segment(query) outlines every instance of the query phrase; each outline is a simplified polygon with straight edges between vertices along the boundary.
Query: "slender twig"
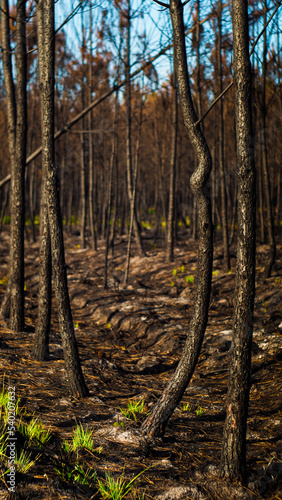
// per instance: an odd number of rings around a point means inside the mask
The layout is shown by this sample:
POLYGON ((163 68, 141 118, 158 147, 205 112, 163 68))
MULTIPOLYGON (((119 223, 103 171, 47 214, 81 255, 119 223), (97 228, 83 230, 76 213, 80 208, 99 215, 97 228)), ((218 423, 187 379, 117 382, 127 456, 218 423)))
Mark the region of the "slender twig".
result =
POLYGON ((230 83, 222 92, 212 103, 205 113, 202 116, 195 124, 195 127, 201 123, 215 105, 224 95, 233 85, 233 78, 232 81, 230 83))
POLYGON ((159 0, 153 0, 154 2, 161 6, 165 8, 170 8, 170 5, 162 2, 159 0))
POLYGON ((254 43, 250 52, 249 56, 251 56, 254 51, 255 47, 257 44, 259 40, 267 28, 269 24, 273 18, 277 11, 281 5, 281 0, 280 0, 277 5, 275 9, 262 30, 257 37, 254 43))

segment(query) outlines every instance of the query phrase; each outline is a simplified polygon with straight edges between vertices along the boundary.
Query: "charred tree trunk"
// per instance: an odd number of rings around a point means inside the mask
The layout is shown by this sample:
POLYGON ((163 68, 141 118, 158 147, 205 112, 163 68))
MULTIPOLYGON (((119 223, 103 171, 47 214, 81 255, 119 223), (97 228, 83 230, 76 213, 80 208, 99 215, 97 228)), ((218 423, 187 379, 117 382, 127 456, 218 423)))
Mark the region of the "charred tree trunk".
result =
POLYGON ((5 187, 4 190, 5 194, 4 197, 3 204, 0 217, 0 233, 1 235, 4 220, 7 207, 8 207, 9 199, 10 185, 8 185, 5 190, 5 187))
POLYGON ((11 211, 11 223, 12 271, 10 290, 11 295, 10 312, 10 328, 15 331, 20 331, 24 329, 24 238, 25 216, 25 175, 26 153, 27 127, 27 111, 26 92, 27 70, 26 43, 26 17, 25 8, 26 4, 25 0, 18 0, 17 4, 16 25, 16 38, 17 46, 16 57, 17 77, 16 98, 17 102, 16 141, 15 167, 12 184, 11 211))
MULTIPOLYGON (((127 10, 126 14, 127 20, 127 30, 126 53, 125 61, 126 93, 126 153, 127 175, 127 186, 128 190, 129 206, 132 206, 133 191, 132 168, 132 124, 131 95, 130 72, 130 55, 131 45, 130 47, 131 39, 131 0, 127 0, 127 10)), ((144 253, 136 211, 136 206, 134 212, 134 217, 133 221, 134 233, 136 240, 139 255, 143 257, 144 253)))
POLYGON ((110 163, 109 181, 108 186, 108 200, 106 218, 106 236, 105 255, 104 278, 104 288, 107 289, 108 287, 108 259, 110 239, 110 234, 111 228, 110 224, 111 214, 111 210, 113 194, 113 175, 115 168, 116 163, 117 147, 117 131, 118 109, 119 109, 118 102, 118 91, 116 97, 115 109, 114 130, 112 142, 112 151, 110 163))
MULTIPOLYGON (((82 248, 86 248, 86 151, 85 136, 84 132, 85 130, 85 119, 83 116, 81 123, 81 127, 82 133, 80 134, 81 148, 80 153, 81 157, 80 182, 80 235, 81 244, 82 248)), ((81 103, 82 109, 84 109, 85 103, 85 93, 84 68, 85 46, 85 37, 83 19, 83 7, 82 10, 81 16, 82 22, 82 67, 83 75, 82 73, 81 92, 81 103)))
POLYGON ((48 218, 50 231, 52 259, 54 279, 54 286, 64 353, 65 364, 70 392, 76 396, 88 396, 88 390, 83 377, 75 336, 69 298, 66 271, 62 225, 60 210, 59 189, 57 176, 54 163, 54 58, 55 47, 54 26, 54 2, 50 0, 39 0, 37 4, 37 13, 41 20, 38 26, 38 48, 39 60, 41 100, 42 134, 42 155, 43 168, 46 173, 46 192, 48 204, 48 218))
POLYGON ((128 238, 127 253, 125 271, 124 280, 124 284, 127 284, 129 275, 130 258, 132 237, 134 220, 134 214, 136 206, 136 197, 137 181, 139 162, 139 158, 141 142, 141 136, 143 117, 143 105, 144 105, 142 96, 141 95, 140 112, 138 131, 138 135, 137 139, 135 160, 133 180, 133 189, 132 196, 130 204, 130 224, 128 238))
MULTIPOLYGON (((14 169, 16 145, 16 100, 12 69, 10 38, 9 9, 9 5, 8 0, 1 0, 1 38, 4 82, 6 92, 8 136, 9 150, 11 175, 14 169)), ((10 289, 12 266, 12 248, 10 248, 9 263, 9 276, 5 293, 1 306, 1 316, 8 319, 10 315, 10 289)), ((10 205, 12 205, 12 191, 10 197, 10 205)))
POLYGON ((10 328, 16 332, 24 329, 24 238, 25 216, 25 173, 26 151, 27 125, 26 86, 27 71, 26 58, 26 31, 25 0, 18 0, 16 16, 16 57, 17 79, 16 96, 14 86, 12 72, 9 23, 9 6, 7 1, 3 0, 2 5, 1 25, 2 37, 2 47, 5 85, 7 96, 9 147, 11 167, 11 194, 10 203, 11 219, 9 279, 1 310, 1 314, 5 317, 10 317, 10 328))
MULTIPOLYGON (((263 66, 263 81, 262 104, 263 140, 262 160, 263 180, 265 198, 266 208, 266 223, 269 247, 269 258, 264 270, 264 275, 267 279, 270 277, 272 268, 274 264, 276 255, 276 247, 274 229, 274 223, 272 205, 270 180, 268 164, 267 149, 266 126, 266 115, 267 111, 266 106, 266 74, 267 66, 266 62, 267 52, 267 34, 265 29, 264 34, 263 66)), ((266 16, 267 10, 267 3, 266 0, 264 2, 264 26, 267 22, 266 16)))
POLYGON ((40 261, 39 278, 38 314, 38 318, 36 326, 35 336, 33 350, 32 354, 34 359, 41 361, 49 359, 49 337, 51 321, 52 284, 52 271, 51 248, 51 243, 48 219, 48 205, 46 187, 46 168, 44 168, 42 179, 41 204, 40 229, 40 253, 39 257, 40 261))
POLYGON ((185 39, 183 17, 183 6, 181 0, 170 0, 170 13, 173 27, 174 57, 178 88, 184 121, 186 127, 198 161, 197 166, 191 177, 191 189, 197 201, 198 209, 198 221, 199 249, 197 273, 197 289, 195 303, 187 337, 183 352, 177 368, 152 412, 142 425, 142 430, 145 436, 149 441, 155 437, 164 433, 167 423, 175 408, 181 399, 186 388, 192 376, 198 359, 205 331, 208 315, 211 284, 213 246, 212 237, 213 231, 212 227, 210 198, 207 189, 207 183, 210 174, 212 161, 208 146, 199 126, 195 126, 197 118, 192 101, 186 55, 185 39))
POLYGON ((233 30, 234 76, 235 104, 235 128, 236 132, 238 203, 238 225, 235 305, 234 316, 232 349, 230 361, 226 416, 224 430, 221 460, 221 475, 232 481, 244 480, 246 473, 246 432, 250 383, 250 374, 255 284, 255 184, 256 180, 252 139, 251 78, 251 69, 249 57, 248 18, 248 0, 233 0, 233 10, 232 14, 233 30))
MULTIPOLYGON (((219 137, 219 162, 221 198, 221 213, 222 223, 223 245, 224 263, 225 271, 228 272, 230 268, 229 240, 228 235, 227 199, 226 196, 226 180, 224 162, 224 134, 223 111, 223 99, 220 99, 219 104, 220 110, 219 129, 218 127, 219 137)), ((218 5, 218 47, 217 51, 218 57, 218 94, 221 94, 223 90, 222 79, 222 61, 221 48, 222 30, 221 26, 222 16, 222 2, 219 0, 218 5)))
POLYGON ((173 77, 173 98, 172 121, 172 130, 171 149, 170 172, 169 200, 169 205, 167 223, 167 260, 171 263, 174 259, 174 247, 175 225, 175 183, 176 169, 177 147, 178 119, 178 96, 175 71, 173 77))
MULTIPOLYGON (((88 116, 88 124, 90 132, 89 135, 89 212, 90 226, 91 242, 91 246, 94 251, 97 251, 97 237, 95 223, 94 194, 95 186, 94 179, 95 175, 94 168, 94 146, 92 128, 93 130, 93 114, 91 110, 88 116)), ((90 32, 89 36, 90 42, 90 52, 89 75, 89 105, 92 101, 92 97, 93 63, 92 58, 93 54, 92 37, 92 6, 90 1, 89 4, 89 16, 90 32)))

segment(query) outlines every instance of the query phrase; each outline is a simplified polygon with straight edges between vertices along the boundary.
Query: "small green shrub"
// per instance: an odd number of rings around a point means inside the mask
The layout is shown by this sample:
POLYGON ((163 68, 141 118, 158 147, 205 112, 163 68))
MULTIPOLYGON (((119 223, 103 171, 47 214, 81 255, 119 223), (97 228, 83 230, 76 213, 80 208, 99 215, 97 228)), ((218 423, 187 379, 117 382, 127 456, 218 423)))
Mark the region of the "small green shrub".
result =
POLYGON ((130 419, 136 421, 140 415, 140 414, 144 413, 144 407, 145 403, 144 400, 134 401, 129 400, 128 403, 127 408, 119 408, 121 412, 125 417, 130 419))
MULTIPOLYGON (((36 462, 40 457, 42 455, 37 455, 35 459, 31 459, 31 454, 27 450, 21 449, 19 455, 16 451, 15 459, 15 463, 17 471, 17 472, 22 473, 26 473, 36 462)), ((9 471, 10 470, 6 471, 9 472, 9 471)))
POLYGON ((68 482, 75 482, 82 485, 92 486, 96 479, 97 475, 96 471, 89 469, 84 470, 83 466, 77 463, 74 467, 64 463, 64 467, 60 467, 59 465, 55 465, 55 470, 60 477, 64 480, 68 482))
POLYGON ((200 417, 201 416, 205 413, 204 412, 203 407, 202 409, 199 405, 196 410, 196 415, 200 417))
POLYGON ((120 421, 115 421, 117 422, 114 422, 113 426, 116 427, 123 427, 125 426, 124 422, 120 421))
POLYGON ((17 427, 19 432, 30 442, 35 442, 37 446, 41 447, 45 444, 50 440, 51 436, 50 430, 45 428, 43 423, 36 418, 34 418, 27 424, 23 423, 21 419, 17 427))
POLYGON ((6 286, 8 281, 8 277, 6 276, 4 276, 0 281, 0 285, 6 286))
POLYGON ((84 448, 90 451, 94 451, 95 448, 92 436, 94 431, 90 431, 86 426, 85 430, 80 422, 74 431, 73 430, 72 447, 73 451, 77 450, 79 448, 84 448))
POLYGON ((186 276, 185 279, 186 283, 194 283, 194 276, 192 275, 188 276, 186 276))
POLYGON ((190 403, 184 403, 182 407, 182 411, 187 412, 191 412, 192 410, 190 403))

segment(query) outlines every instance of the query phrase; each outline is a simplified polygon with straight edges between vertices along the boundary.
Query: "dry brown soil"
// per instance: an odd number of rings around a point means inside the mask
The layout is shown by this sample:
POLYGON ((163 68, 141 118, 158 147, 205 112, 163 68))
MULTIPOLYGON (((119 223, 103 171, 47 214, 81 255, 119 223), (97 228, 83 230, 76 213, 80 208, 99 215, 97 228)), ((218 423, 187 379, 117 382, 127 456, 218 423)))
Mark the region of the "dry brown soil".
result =
MULTIPOLYGON (((128 400, 144 399, 147 412, 159 397, 178 361, 189 327, 195 285, 192 281, 196 268, 197 244, 183 234, 176 250, 175 263, 167 264, 160 240, 157 248, 150 239, 146 239, 147 257, 141 258, 132 254, 128 287, 122 287, 122 281, 127 241, 120 238, 110 259, 109 290, 103 290, 104 246, 101 241, 98 252, 80 248, 78 234, 66 235, 66 258, 71 301, 76 334, 85 378, 90 391, 90 397, 80 400, 69 396, 58 324, 54 300, 50 344, 50 361, 38 362, 31 358, 37 312, 38 274, 38 243, 26 243, 26 331, 15 335, 2 320, 0 328, 0 372, 4 387, 11 384, 16 386, 16 393, 27 412, 39 418, 52 432, 52 438, 38 462, 25 474, 18 475, 16 493, 7 495, 3 477, 0 484, 0 498, 19 499, 64 499, 101 498, 95 488, 76 485, 59 477, 53 464, 61 460, 60 441, 70 437, 78 421, 93 431, 95 445, 104 447, 101 454, 80 450, 78 458, 85 468, 95 469, 102 480, 107 473, 115 477, 123 475, 127 481, 150 466, 135 482, 128 498, 195 499, 282 499, 282 370, 281 365, 282 325, 281 309, 282 297, 282 272, 281 247, 278 246, 278 257, 271 279, 263 279, 262 272, 268 248, 260 245, 257 250, 257 269, 251 389, 247 441, 247 457, 249 480, 246 487, 230 486, 218 478, 218 473, 226 397, 235 279, 236 248, 232 248, 232 273, 225 273, 222 264, 222 253, 219 242, 215 242, 213 281, 209 320, 201 354, 194 376, 168 426, 164 439, 148 452, 141 445, 138 430, 141 423, 123 418, 119 408, 127 405, 128 400), (182 409, 187 402, 191 411, 182 409), (124 423, 114 427, 115 422, 124 423)), ((8 232, 1 233, 0 280, 8 275, 8 232)), ((2 296, 5 287, 2 283, 0 290, 2 296)))

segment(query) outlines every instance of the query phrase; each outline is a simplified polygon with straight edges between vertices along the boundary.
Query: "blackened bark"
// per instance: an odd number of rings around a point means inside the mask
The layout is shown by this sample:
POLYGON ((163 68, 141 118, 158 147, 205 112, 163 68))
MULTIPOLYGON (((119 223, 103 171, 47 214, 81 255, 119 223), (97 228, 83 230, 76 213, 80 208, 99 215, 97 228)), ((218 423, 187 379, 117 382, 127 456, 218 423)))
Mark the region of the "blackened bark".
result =
POLYGON ((118 91, 116 95, 115 110, 114 129, 112 141, 112 147, 110 167, 108 187, 108 201, 106 215, 106 236, 105 255, 104 278, 104 288, 107 289, 108 285, 108 260, 110 237, 110 228, 111 210, 113 194, 113 173, 115 168, 117 151, 117 130, 118 110, 119 106, 118 105, 118 91))
MULTIPOLYGON (((38 318, 36 328, 33 350, 32 354, 35 359, 41 361, 49 358, 49 336, 51 320, 52 269, 51 252, 51 242, 48 218, 48 202, 46 185, 47 177, 47 161, 51 160, 46 151, 46 142, 42 157, 42 175, 41 198, 40 229, 40 254, 39 285, 38 308, 38 318)), ((41 88, 41 92, 44 92, 44 86, 46 82, 41 83, 46 73, 46 59, 40 54, 42 40, 44 40, 44 15, 43 8, 39 7, 37 11, 37 26, 39 50, 39 76, 41 88)), ((43 127, 44 121, 45 106, 41 105, 41 122, 43 127)))
MULTIPOLYGON (((80 149, 81 157, 80 180, 80 234, 81 244, 82 248, 86 248, 86 187, 86 147, 84 134, 85 128, 85 117, 83 117, 81 121, 81 128, 82 132, 80 137, 81 143, 81 151, 80 149)), ((82 42, 82 60, 81 65, 82 69, 81 86, 81 103, 82 109, 84 109, 85 103, 84 73, 85 51, 85 35, 83 19, 84 10, 82 5, 81 18, 82 42)))
MULTIPOLYGON (((81 146, 80 154, 81 156, 80 181, 80 236, 81 244, 82 248, 86 248, 86 189, 86 154, 85 133, 84 135, 85 127, 85 117, 83 117, 81 121, 81 128, 82 132, 80 136, 81 146)), ((82 25, 81 27, 83 35, 82 46, 82 71, 84 71, 85 38, 84 34, 83 15, 83 7, 81 17, 82 21, 82 25)), ((81 91, 81 104, 83 110, 86 102, 85 101, 84 74, 82 74, 81 91)))
POLYGON ((253 323, 253 311, 255 287, 255 184, 256 180, 252 140, 251 78, 251 69, 249 57, 248 16, 248 0, 233 0, 232 20, 233 24, 234 83, 235 95, 235 123, 237 158, 238 212, 237 260, 236 275, 236 302, 234 312, 232 351, 230 360, 228 394, 221 460, 221 475, 230 480, 244 480, 246 473, 246 432, 250 383, 250 372, 253 323))
MULTIPOLYGON (((270 180, 268 164, 266 133, 266 116, 267 112, 266 105, 266 75, 267 65, 266 61, 267 53, 267 29, 264 33, 263 67, 262 110, 263 141, 262 160, 263 183, 266 207, 266 223, 269 247, 269 255, 267 263, 264 270, 264 275, 267 279, 270 277, 272 268, 274 264, 276 256, 276 246, 274 228, 274 222, 272 206, 270 180)), ((267 4, 266 0, 264 2, 264 24, 266 27, 267 21, 266 17, 267 9, 267 4)))
POLYGON ((1 212, 0 219, 0 233, 1 235, 4 219, 5 215, 7 207, 8 207, 9 199, 10 186, 8 185, 6 189, 4 188, 5 195, 1 212))
POLYGON ((18 0, 17 4, 16 23, 16 41, 17 45, 16 54, 17 81, 16 92, 17 114, 16 125, 15 162, 12 162, 12 170, 11 177, 12 181, 11 198, 11 260, 10 262, 11 266, 9 278, 10 282, 10 328, 16 332, 24 330, 24 239, 25 217, 25 173, 26 151, 27 125, 26 87, 27 73, 26 48, 26 27, 25 0, 18 0))
MULTIPOLYGON (((130 53, 131 47, 130 43, 131 33, 131 0, 127 0, 127 34, 126 49, 125 66, 126 88, 126 154, 127 176, 127 183, 129 203, 131 208, 133 201, 133 192, 132 167, 132 129, 131 124, 132 120, 131 99, 130 68, 130 53)), ((144 251, 137 216, 135 204, 134 207, 134 213, 133 224, 135 237, 139 255, 144 256, 144 251)))
POLYGON ((32 354, 35 360, 42 361, 49 358, 49 336, 51 320, 52 285, 52 271, 51 248, 51 243, 48 219, 48 204, 46 188, 46 169, 44 163, 43 165, 44 169, 42 183, 41 205, 40 228, 40 254, 39 285, 38 308, 38 318, 36 328, 33 350, 32 354))
MULTIPOLYGON (((200 54, 201 35, 200 14, 200 0, 197 0, 196 7, 196 13, 197 17, 196 22, 196 62, 197 60, 196 67, 196 76, 197 108, 197 112, 199 117, 203 116, 202 115, 202 102, 201 81, 201 77, 200 54)), ((204 130, 204 127, 203 129, 204 124, 202 124, 202 130, 204 130)))
MULTIPOLYGON (((229 248, 228 227, 227 205, 226 190, 226 186, 224 158, 224 134, 223 111, 223 99, 220 99, 219 104, 220 112, 219 129, 218 127, 219 137, 219 162, 221 199, 221 211, 222 225, 223 243, 224 265, 226 272, 230 270, 230 259, 229 248)), ((221 25, 222 19, 222 2, 219 0, 218 5, 218 46, 217 50, 218 60, 218 94, 221 94, 223 90, 222 77, 222 58, 221 49, 222 29, 221 25)))
POLYGON ((212 238, 211 204, 206 185, 210 174, 212 161, 209 149, 200 128, 195 125, 197 118, 191 96, 187 64, 183 18, 183 6, 180 0, 170 0, 170 13, 173 27, 174 55, 178 88, 184 121, 186 127, 198 161, 197 166, 192 175, 190 182, 192 191, 197 201, 198 209, 198 220, 199 250, 197 272, 197 287, 195 303, 185 345, 179 364, 162 395, 152 412, 142 425, 142 430, 146 438, 150 440, 164 432, 167 423, 175 408, 181 399, 186 388, 193 374, 201 348, 207 322, 211 285, 213 245, 212 238))
POLYGON ((76 396, 88 396, 88 390, 83 377, 75 336, 69 298, 65 263, 62 224, 60 211, 59 188, 54 162, 54 45, 54 4, 52 0, 39 0, 37 4, 37 15, 42 18, 38 26, 38 43, 41 101, 42 133, 42 160, 46 174, 46 191, 48 203, 48 218, 50 231, 52 259, 54 280, 54 286, 64 353, 65 364, 70 392, 76 396), (43 29, 39 30, 41 25, 43 29))
MULTIPOLYGON (((9 5, 8 0, 1 0, 1 42, 4 79, 4 83, 6 92, 7 114, 8 138, 11 173, 14 169, 16 145, 16 101, 15 90, 12 71, 10 36, 9 11, 9 5)), ((1 306, 1 316, 8 319, 10 315, 10 285, 11 281, 10 277, 12 270, 12 247, 10 247, 9 264, 9 277, 4 297, 1 306)), ((12 205, 12 190, 11 188, 10 205, 12 205)))
POLYGON ((178 119, 178 96, 175 71, 173 77, 173 97, 172 120, 172 129, 171 148, 170 171, 169 196, 169 203, 167 223, 167 260, 171 263, 174 259, 174 247, 175 225, 175 183, 176 169, 177 147, 178 119))
POLYGON ((138 128, 138 134, 136 148, 135 160, 133 180, 133 189, 132 196, 130 204, 130 224, 128 236, 127 254, 126 261, 125 273, 124 278, 124 284, 127 284, 129 275, 130 258, 132 237, 134 220, 134 215, 136 207, 136 199, 137 179, 138 175, 139 161, 141 142, 141 136, 143 117, 143 105, 144 107, 143 97, 141 96, 140 110, 140 114, 138 128))
MULTIPOLYGON (((80 233, 81 247, 86 249, 86 149, 85 144, 84 133, 82 133, 80 138, 81 142, 80 149, 81 158, 80 179, 80 204, 81 202, 80 211, 80 233)), ((84 119, 82 119, 81 126, 82 130, 86 129, 85 128, 84 119)), ((82 89, 82 95, 85 93, 82 89)))
MULTIPOLYGON (((95 178, 94 165, 94 146, 92 128, 93 130, 93 114, 91 110, 88 116, 88 124, 90 132, 89 135, 89 214, 90 224, 91 242, 91 246, 94 251, 97 251, 97 239, 95 223, 94 193, 95 189, 94 176, 95 178)), ((89 32, 90 46, 90 53, 89 76, 89 104, 91 103, 93 94, 92 90, 93 70, 92 57, 93 53, 92 36, 92 5, 90 2, 89 7, 89 26, 90 34, 89 32)))

